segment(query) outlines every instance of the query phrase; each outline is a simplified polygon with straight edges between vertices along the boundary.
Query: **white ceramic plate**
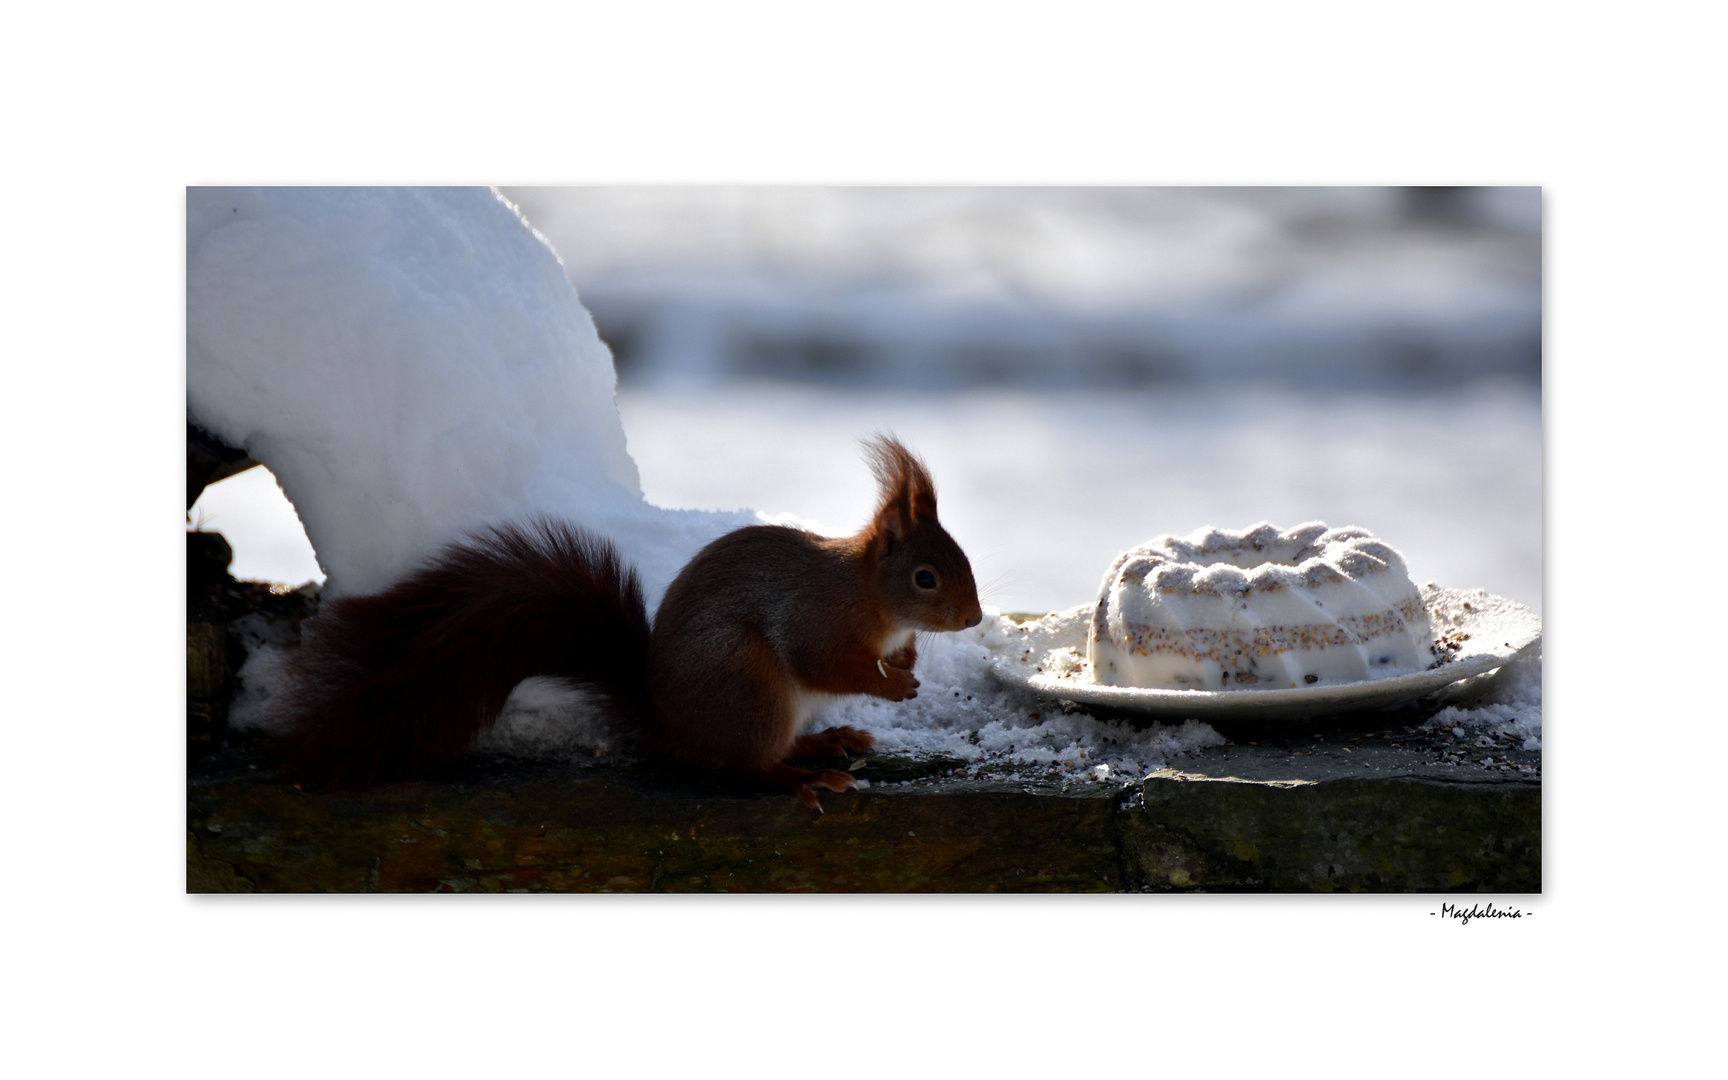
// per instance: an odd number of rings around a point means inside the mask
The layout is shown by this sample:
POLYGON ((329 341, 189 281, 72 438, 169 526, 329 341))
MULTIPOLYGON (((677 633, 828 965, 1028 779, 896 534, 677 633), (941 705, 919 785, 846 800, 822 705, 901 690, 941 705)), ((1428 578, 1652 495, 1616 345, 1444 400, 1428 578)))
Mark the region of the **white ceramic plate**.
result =
POLYGON ((1524 606, 1481 590, 1459 590, 1427 586, 1423 588, 1437 640, 1457 643, 1444 664, 1430 670, 1383 679, 1288 689, 1203 691, 1102 686, 1091 682, 1085 655, 1090 603, 1020 625, 1027 643, 1018 656, 995 661, 994 668, 1003 680, 1067 701, 1130 711, 1161 719, 1216 719, 1297 720, 1319 715, 1394 705, 1440 692, 1454 683, 1498 669, 1521 652, 1540 646, 1540 620, 1524 606))

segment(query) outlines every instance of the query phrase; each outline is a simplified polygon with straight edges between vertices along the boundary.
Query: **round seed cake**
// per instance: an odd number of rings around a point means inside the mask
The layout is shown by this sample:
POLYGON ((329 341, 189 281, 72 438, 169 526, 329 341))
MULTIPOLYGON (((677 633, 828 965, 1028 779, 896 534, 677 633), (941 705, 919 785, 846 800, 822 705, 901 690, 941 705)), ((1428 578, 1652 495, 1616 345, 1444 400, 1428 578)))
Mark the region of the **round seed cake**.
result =
POLYGON ((1277 689, 1359 681, 1423 671, 1437 659, 1428 613, 1401 554, 1363 529, 1308 522, 1283 531, 1266 522, 1238 532, 1204 528, 1186 537, 1160 536, 1117 557, 1103 581, 1088 633, 1088 654, 1094 681, 1106 685, 1198 690, 1277 689))

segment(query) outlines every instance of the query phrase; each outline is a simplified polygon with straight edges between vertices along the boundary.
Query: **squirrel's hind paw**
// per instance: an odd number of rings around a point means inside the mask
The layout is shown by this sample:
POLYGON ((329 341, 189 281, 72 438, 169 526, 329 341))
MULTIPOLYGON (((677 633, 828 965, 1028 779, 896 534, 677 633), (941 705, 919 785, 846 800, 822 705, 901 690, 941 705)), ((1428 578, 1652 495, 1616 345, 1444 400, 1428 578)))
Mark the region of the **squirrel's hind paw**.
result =
POLYGON ((814 771, 801 769, 783 762, 775 762, 769 765, 743 770, 744 774, 773 787, 790 792, 805 805, 820 812, 821 807, 814 789, 820 788, 835 792, 844 791, 855 787, 858 780, 849 772, 833 769, 814 771))
POLYGON ((815 792, 816 787, 835 792, 856 788, 856 779, 851 773, 832 769, 825 769, 813 774, 809 780, 797 788, 795 793, 801 802, 820 813, 824 811, 815 792))
POLYGON ((861 753, 874 747, 876 741, 873 735, 867 731, 849 726, 842 726, 830 729, 823 734, 834 736, 845 750, 854 753, 861 753))
POLYGON ((909 670, 891 666, 879 668, 885 677, 885 683, 871 688, 869 692, 891 701, 901 701, 916 697, 920 682, 909 670))

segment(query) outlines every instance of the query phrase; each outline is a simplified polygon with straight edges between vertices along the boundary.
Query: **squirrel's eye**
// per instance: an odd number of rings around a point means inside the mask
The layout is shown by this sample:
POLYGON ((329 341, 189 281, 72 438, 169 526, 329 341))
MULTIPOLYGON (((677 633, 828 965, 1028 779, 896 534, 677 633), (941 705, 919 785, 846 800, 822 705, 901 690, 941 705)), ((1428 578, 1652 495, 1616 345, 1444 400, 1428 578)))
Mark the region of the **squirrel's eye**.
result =
POLYGON ((936 579, 934 574, 930 570, 924 569, 919 569, 914 576, 915 584, 922 589, 930 590, 936 588, 936 579))

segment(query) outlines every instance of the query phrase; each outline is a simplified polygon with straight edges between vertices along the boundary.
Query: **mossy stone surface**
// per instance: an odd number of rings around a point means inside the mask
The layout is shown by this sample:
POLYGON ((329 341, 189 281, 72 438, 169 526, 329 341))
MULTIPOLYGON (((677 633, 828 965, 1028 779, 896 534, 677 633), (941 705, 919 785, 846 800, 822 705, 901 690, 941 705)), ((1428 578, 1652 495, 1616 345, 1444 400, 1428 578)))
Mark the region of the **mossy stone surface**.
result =
POLYGON ((277 779, 255 749, 214 754, 194 773, 189 793, 189 891, 936 892, 1262 891, 1531 892, 1540 890, 1540 782, 1530 779, 1331 775, 1297 764, 1294 776, 1263 779, 1163 770, 1134 785, 962 780, 911 759, 884 761, 884 772, 925 778, 821 796, 825 813, 815 814, 790 797, 636 765, 589 767, 501 758, 477 759, 445 779, 387 784, 361 793, 307 793, 277 779))
MULTIPOLYGON (((307 793, 269 777, 232 772, 194 778, 189 805, 198 856, 223 863, 261 891, 907 892, 1107 891, 1121 887, 1119 856, 1113 824, 1119 793, 1112 789, 1074 798, 1009 783, 956 782, 822 794, 824 813, 814 813, 789 796, 685 781, 644 766, 584 768, 503 760, 484 764, 453 780, 387 784, 363 793, 307 793)), ((213 879, 202 863, 188 888, 213 879)))

